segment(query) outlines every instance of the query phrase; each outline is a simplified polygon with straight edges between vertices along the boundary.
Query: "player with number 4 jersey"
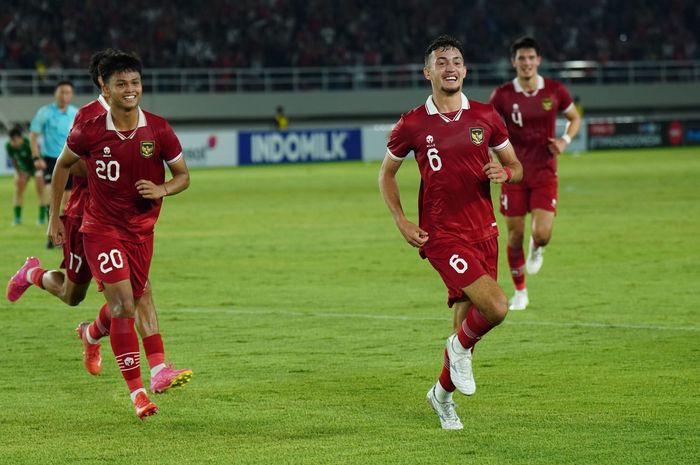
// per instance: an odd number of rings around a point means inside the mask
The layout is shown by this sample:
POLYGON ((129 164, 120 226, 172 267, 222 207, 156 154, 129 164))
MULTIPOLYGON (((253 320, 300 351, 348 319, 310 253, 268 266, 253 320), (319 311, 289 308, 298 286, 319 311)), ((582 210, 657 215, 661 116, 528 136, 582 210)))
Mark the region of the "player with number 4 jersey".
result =
POLYGON ((424 104, 403 115, 392 131, 379 178, 380 189, 399 230, 409 244, 418 248, 421 256, 427 259, 440 275, 448 290, 448 304, 453 310, 453 334, 448 338, 444 354, 444 367, 438 382, 428 391, 427 400, 437 414, 444 429, 461 429, 463 425, 456 413, 451 393, 456 389, 467 395, 473 395, 476 389, 471 367, 473 347, 480 338, 503 320, 507 312, 505 295, 497 284, 498 235, 490 193, 490 183, 516 183, 522 178, 522 168, 509 141, 504 123, 491 105, 469 100, 461 91, 467 70, 461 43, 454 38, 441 36, 430 44, 425 54, 424 76, 432 84, 432 93, 424 104), (406 219, 401 203, 395 175, 405 159, 412 151, 415 155, 421 177, 419 197, 419 226, 406 219), (491 158, 490 149, 496 153, 498 160, 491 158))
POLYGON ((495 89, 491 96, 490 101, 506 123, 511 141, 524 168, 523 182, 517 185, 503 185, 501 189, 500 210, 505 217, 508 230, 508 261, 516 291, 509 305, 510 310, 525 310, 529 302, 525 281, 525 270, 530 274, 538 273, 543 263, 544 246, 550 242, 557 203, 557 157, 577 134, 581 121, 572 99, 564 85, 554 80, 544 78, 537 73, 541 60, 538 43, 528 36, 515 41, 511 47, 511 60, 516 72, 516 78, 495 89), (526 261, 523 248, 526 213, 531 213, 531 236, 528 256, 526 261), (557 138, 555 128, 557 116, 562 111, 567 121, 564 134, 557 138))

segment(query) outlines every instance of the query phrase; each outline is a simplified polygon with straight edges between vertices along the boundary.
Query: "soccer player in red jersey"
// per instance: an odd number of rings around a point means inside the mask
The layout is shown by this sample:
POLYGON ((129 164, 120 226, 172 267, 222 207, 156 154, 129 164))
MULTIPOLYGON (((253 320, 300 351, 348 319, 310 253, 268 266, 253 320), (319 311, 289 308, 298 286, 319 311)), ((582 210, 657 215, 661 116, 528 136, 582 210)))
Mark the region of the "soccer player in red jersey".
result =
MULTIPOLYGON (((93 276, 104 284, 104 293, 111 316, 109 332, 112 349, 128 388, 138 417, 142 418, 156 413, 157 407, 148 398, 140 376, 139 346, 134 324, 137 306, 146 290, 153 248, 153 229, 159 215, 163 197, 181 192, 189 186, 189 175, 179 140, 168 123, 163 118, 142 110, 139 105, 142 94, 141 61, 132 54, 118 53, 104 58, 98 67, 110 108, 106 113, 73 127, 55 169, 55 180, 61 185, 66 182, 70 168, 82 158, 85 162, 90 196, 84 211, 81 231, 84 236, 85 255, 93 276), (173 177, 166 183, 163 162, 167 163, 173 177)), ((56 244, 65 241, 65 228, 59 220, 51 217, 49 233, 56 244)), ((52 204, 61 200, 53 196, 52 204)))
MULTIPOLYGON (((83 234, 79 231, 82 221, 83 210, 89 196, 84 162, 80 161, 71 167, 71 171, 81 175, 72 177, 72 186, 69 199, 61 218, 66 234, 62 249, 64 258, 61 267, 66 269, 65 275, 61 270, 44 270, 37 258, 29 257, 23 266, 9 281, 7 289, 8 300, 17 301, 32 284, 51 293, 69 305, 74 306, 83 301, 92 278, 92 274, 85 258, 83 247, 83 234)), ((158 323, 156 309, 152 297, 152 290, 150 280, 137 308, 136 326, 142 338, 151 373, 151 391, 159 393, 173 387, 187 383, 192 377, 192 369, 173 369, 171 365, 165 363, 165 353, 158 323)), ((91 323, 86 322, 78 325, 77 332, 84 346, 83 358, 85 367, 90 374, 97 375, 101 370, 102 365, 99 340, 108 334, 111 320, 108 306, 104 304, 100 310, 97 318, 91 323)), ((110 107, 102 92, 98 98, 80 108, 74 120, 74 126, 107 112, 110 107)), ((94 53, 91 58, 89 72, 93 81, 98 88, 102 90, 102 82, 98 68, 100 62, 104 57, 119 52, 113 48, 94 53)))
POLYGON ((563 152, 579 130, 581 121, 572 99, 566 88, 559 82, 541 77, 538 73, 541 58, 537 42, 528 36, 515 41, 511 47, 511 62, 516 71, 516 78, 495 89, 489 100, 505 121, 511 141, 523 166, 524 174, 522 183, 515 185, 502 185, 500 211, 506 218, 508 233, 507 256, 516 291, 509 305, 509 310, 525 310, 529 302, 525 281, 525 269, 530 274, 536 274, 542 267, 544 248, 550 241, 557 204, 557 185, 556 156, 563 152), (531 212, 531 236, 527 261, 523 250, 525 219, 527 212, 531 212), (555 134, 557 113, 562 111, 568 122, 564 134, 557 138, 555 134))
POLYGON ((402 115, 392 131, 379 177, 380 189, 399 230, 408 243, 418 248, 422 258, 427 258, 442 278, 448 290, 448 306, 454 309, 453 321, 454 333, 447 339, 442 372, 438 381, 427 393, 428 401, 439 417, 443 429, 462 429, 463 425, 455 411, 451 393, 456 389, 467 395, 473 395, 476 389, 472 371, 472 353, 474 345, 485 334, 504 319, 507 313, 507 298, 497 283, 498 234, 490 193, 490 183, 516 183, 522 178, 522 168, 509 141, 503 121, 491 105, 468 100, 461 90, 467 72, 461 42, 447 36, 440 36, 426 49, 424 75, 432 84, 432 93, 424 104, 402 115), (409 152, 414 152, 421 176, 419 199, 419 226, 405 218, 395 176, 409 152), (491 158, 490 150, 495 151, 500 162, 491 158))

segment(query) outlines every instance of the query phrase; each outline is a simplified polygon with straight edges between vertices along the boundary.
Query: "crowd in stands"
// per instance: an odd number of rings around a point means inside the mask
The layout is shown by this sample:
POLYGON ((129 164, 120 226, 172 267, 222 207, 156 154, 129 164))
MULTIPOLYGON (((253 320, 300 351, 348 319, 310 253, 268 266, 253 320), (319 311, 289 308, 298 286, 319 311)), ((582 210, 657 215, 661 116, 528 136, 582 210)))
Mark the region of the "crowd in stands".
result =
POLYGON ((86 68, 91 53, 102 48, 112 47, 139 52, 148 68, 199 67, 299 67, 353 65, 382 65, 420 63, 424 49, 431 39, 442 33, 450 33, 464 41, 467 63, 493 62, 508 58, 508 45, 520 35, 532 35, 541 43, 543 56, 549 61, 592 60, 604 62, 623 60, 700 60, 700 3, 696 0, 596 0, 575 3, 568 0, 350 0, 339 1, 321 0, 123 0, 3 0, 0 12, 0 69, 34 69, 52 71, 68 68, 86 68))

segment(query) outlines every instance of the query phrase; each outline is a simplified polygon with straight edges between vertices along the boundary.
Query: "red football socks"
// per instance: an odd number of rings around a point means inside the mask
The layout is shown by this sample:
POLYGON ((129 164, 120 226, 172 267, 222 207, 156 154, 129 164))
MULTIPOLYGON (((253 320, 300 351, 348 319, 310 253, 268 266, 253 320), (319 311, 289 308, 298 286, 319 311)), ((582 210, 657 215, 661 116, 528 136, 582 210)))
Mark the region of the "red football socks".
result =
POLYGON ((43 277, 43 276, 46 272, 47 271, 38 267, 36 268, 35 268, 29 273, 30 275, 31 282, 38 287, 44 290, 44 286, 42 281, 43 277))
POLYGON ((165 362, 163 342, 160 334, 159 333, 143 338, 142 340, 148 361, 149 367, 152 368, 165 362))
POLYGON ((132 392, 138 389, 143 389, 143 385, 140 373, 140 352, 137 334, 134 327, 135 318, 118 318, 114 317, 111 322, 110 333, 110 340, 113 352, 117 361, 120 370, 126 382, 130 392, 132 392))
POLYGON ((515 249, 507 246, 507 257, 512 277, 516 290, 522 290, 526 288, 525 283, 525 260, 524 251, 522 247, 515 249))
POLYGON ((447 349, 444 349, 444 362, 441 374, 439 378, 439 382, 442 387, 445 391, 452 392, 456 389, 454 385, 451 380, 450 373, 449 365, 449 361, 447 349))
POLYGON ((485 334, 492 329, 496 325, 493 325, 482 315, 474 305, 471 305, 467 311, 467 315, 457 333, 458 338, 462 346, 466 349, 473 347, 481 338, 485 334))
POLYGON ((111 322, 111 314, 108 305, 104 304, 101 308, 99 312, 98 317, 89 325, 88 330, 90 337, 95 340, 98 340, 105 336, 109 334, 110 330, 111 322))

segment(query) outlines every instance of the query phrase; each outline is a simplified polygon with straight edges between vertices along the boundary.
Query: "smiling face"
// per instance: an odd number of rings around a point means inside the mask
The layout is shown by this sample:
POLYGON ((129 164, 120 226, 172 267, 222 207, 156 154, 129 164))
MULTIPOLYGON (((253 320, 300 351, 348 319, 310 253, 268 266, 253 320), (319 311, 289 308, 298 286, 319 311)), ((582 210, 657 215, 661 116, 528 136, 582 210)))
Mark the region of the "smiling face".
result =
POLYGON ((142 86, 140 73, 136 71, 124 71, 122 72, 117 72, 108 78, 108 82, 103 87, 103 93, 109 99, 110 106, 125 111, 129 111, 139 106, 142 93, 142 86))
POLYGON ((447 47, 433 50, 428 58, 424 71, 424 75, 426 79, 431 81, 433 92, 440 92, 448 95, 452 95, 461 91, 463 81, 466 76, 467 70, 463 57, 460 51, 453 47, 447 47))
POLYGON ((538 68, 541 62, 541 57, 539 56, 534 48, 520 48, 516 50, 515 55, 512 59, 512 65, 516 70, 517 78, 530 79, 536 76, 538 71, 538 68))

